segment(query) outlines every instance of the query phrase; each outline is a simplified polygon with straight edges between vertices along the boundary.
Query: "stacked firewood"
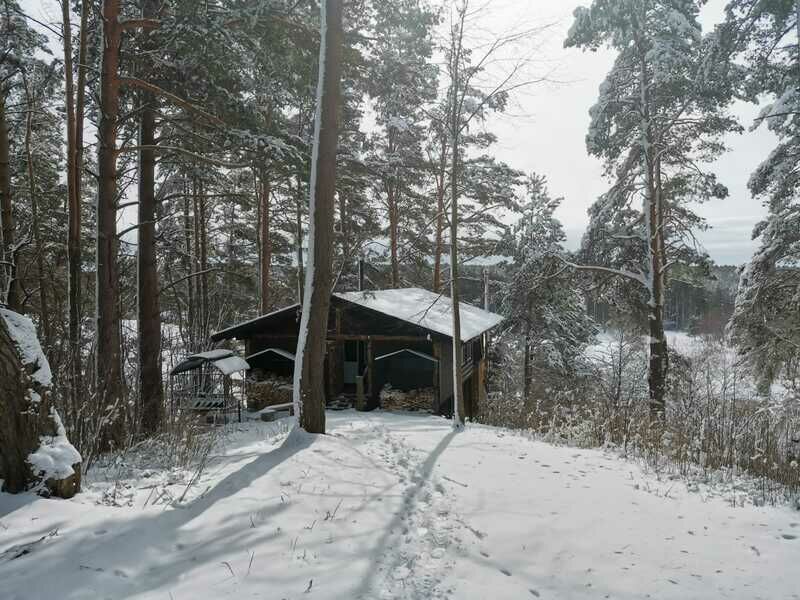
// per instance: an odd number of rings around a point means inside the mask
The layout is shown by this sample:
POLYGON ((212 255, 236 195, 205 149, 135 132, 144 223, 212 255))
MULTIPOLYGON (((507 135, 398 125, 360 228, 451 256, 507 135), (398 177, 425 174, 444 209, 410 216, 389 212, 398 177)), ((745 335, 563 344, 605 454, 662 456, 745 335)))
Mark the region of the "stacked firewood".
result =
POLYGON ((397 411, 432 411, 435 393, 433 388, 426 388, 407 391, 403 391, 393 388, 388 384, 380 391, 380 402, 381 406, 384 410, 397 411))
POLYGON ((292 382, 288 378, 273 376, 267 378, 259 381, 248 381, 247 398, 248 410, 252 412, 259 411, 267 407, 280 404, 291 403, 293 394, 292 382))

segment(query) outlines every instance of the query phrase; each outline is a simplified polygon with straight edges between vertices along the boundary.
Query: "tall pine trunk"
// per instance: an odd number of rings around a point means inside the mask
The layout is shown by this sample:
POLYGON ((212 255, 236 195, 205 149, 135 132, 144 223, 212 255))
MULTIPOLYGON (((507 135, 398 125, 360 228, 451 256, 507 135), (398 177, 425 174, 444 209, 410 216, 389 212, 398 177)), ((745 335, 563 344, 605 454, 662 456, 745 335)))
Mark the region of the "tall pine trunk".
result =
POLYGON ((463 346, 461 338, 460 317, 459 267, 458 260, 458 190, 457 186, 458 168, 458 137, 456 116, 453 120, 453 148, 451 179, 451 193, 450 256, 451 289, 453 336, 453 378, 454 382, 453 395, 454 406, 453 419, 454 427, 459 428, 463 426, 465 415, 465 410, 463 398, 463 346))
MULTIPOLYGON (((163 417, 163 394, 161 364, 160 292, 158 278, 156 248, 156 226, 155 169, 156 119, 155 98, 151 93, 143 92, 140 97, 141 106, 139 140, 138 225, 137 261, 138 277, 138 378, 141 433, 152 434, 159 428, 163 417)), ((158 7, 158 0, 144 0, 142 6, 142 18, 155 18, 158 7)))
POLYGON ((459 146, 461 125, 459 108, 460 68, 460 61, 463 38, 463 31, 466 7, 460 11, 460 29, 452 34, 454 44, 451 50, 451 105, 450 110, 451 162, 450 251, 450 264, 453 337, 453 425, 457 430, 463 427, 465 412, 463 397, 463 345, 461 340, 458 247, 458 204, 459 146))
POLYGON ((313 157, 310 191, 309 262, 305 280, 305 289, 294 379, 294 403, 300 426, 310 433, 325 433, 325 356, 329 309, 333 278, 332 261, 334 230, 334 201, 336 182, 336 167, 342 45, 342 0, 324 0, 321 6, 321 40, 313 157))
POLYGON ((437 202, 436 225, 436 232, 434 254, 433 291, 439 293, 442 286, 441 268, 443 252, 443 238, 445 223, 445 198, 447 162, 447 142, 444 136, 442 136, 441 144, 440 163, 438 166, 438 172, 436 176, 437 184, 437 202))
POLYGON ((649 308, 649 369, 648 380, 651 417, 662 420, 665 413, 665 398, 668 363, 668 351, 664 327, 664 306, 665 284, 664 278, 665 258, 664 223, 660 165, 660 161, 656 159, 653 165, 653 182, 648 191, 652 194, 649 204, 649 247, 651 284, 649 308))
POLYGON ((81 235, 81 190, 83 155, 83 128, 85 99, 89 1, 85 0, 81 2, 81 15, 78 78, 75 103, 73 103, 71 27, 68 2, 62 3, 67 115, 68 199, 67 209, 68 215, 67 257, 68 261, 68 332, 69 354, 69 393, 73 410, 77 410, 83 398, 82 352, 81 347, 81 312, 82 294, 81 290, 82 258, 81 235))
POLYGON ((649 108, 650 104, 646 59, 644 55, 640 57, 639 74, 639 87, 641 107, 641 140, 644 157, 646 182, 643 211, 645 215, 648 249, 648 295, 649 364, 648 369, 649 406, 652 419, 663 419, 665 410, 665 392, 668 361, 666 339, 664 331, 664 278, 665 254, 663 215, 658 149, 655 143, 649 108))
POLYGON ((0 283, 4 285, 5 289, 0 290, 0 302, 4 301, 11 310, 18 311, 20 307, 18 283, 16 279, 17 269, 14 242, 14 223, 10 160, 10 137, 7 116, 5 96, 0 93, 0 222, 2 222, 2 251, 0 258, 6 263, 2 265, 2 270, 6 276, 0 283))
POLYGON ((303 199, 301 178, 298 172, 295 205, 295 232, 296 274, 297 302, 302 304, 304 295, 304 284, 305 280, 304 271, 303 242, 302 219, 302 207, 303 199))
POLYGON ((26 82, 25 87, 27 107, 25 138, 25 145, 28 185, 30 197, 31 223, 31 234, 34 246, 39 293, 39 311, 40 323, 44 336, 44 347, 49 351, 53 342, 50 311, 47 290, 48 286, 45 280, 45 255, 41 237, 41 227, 39 211, 39 202, 36 185, 32 143, 33 116, 36 109, 35 97, 26 82))
POLYGON ((194 291, 195 279, 189 275, 196 271, 192 258, 193 254, 193 225, 192 216, 190 210, 190 197, 188 188, 184 178, 183 192, 183 219, 184 241, 183 263, 186 276, 186 302, 187 306, 186 311, 187 317, 184 341, 191 353, 197 349, 194 346, 194 337, 196 313, 196 304, 194 291))
POLYGON ((400 288, 399 255, 398 257, 399 233, 399 211, 397 201, 397 190, 393 181, 387 187, 387 196, 389 223, 390 241, 391 283, 391 287, 395 289, 400 288))
POLYGON ((120 443, 122 436, 120 417, 116 412, 120 409, 122 397, 121 363, 120 354, 118 244, 116 227, 117 205, 117 130, 119 107, 119 55, 121 42, 120 11, 120 0, 104 0, 102 9, 103 29, 103 42, 98 133, 98 186, 97 209, 96 272, 96 388, 98 400, 107 424, 102 438, 105 443, 120 443))
POLYGON ((267 314, 270 306, 269 290, 270 282, 272 252, 271 231, 271 186, 266 171, 262 169, 260 176, 256 178, 259 203, 258 217, 259 221, 258 235, 259 249, 259 306, 261 314, 267 314))

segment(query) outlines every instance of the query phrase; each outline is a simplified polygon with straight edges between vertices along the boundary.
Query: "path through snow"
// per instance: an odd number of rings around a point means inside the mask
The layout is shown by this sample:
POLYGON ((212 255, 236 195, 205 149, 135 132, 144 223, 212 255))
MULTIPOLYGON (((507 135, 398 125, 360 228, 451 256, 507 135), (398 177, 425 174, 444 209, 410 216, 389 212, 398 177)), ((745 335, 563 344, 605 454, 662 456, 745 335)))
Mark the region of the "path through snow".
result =
POLYGON ((784 508, 732 508, 721 498, 703 498, 676 481, 658 482, 631 464, 600 452, 550 446, 490 427, 471 427, 456 435, 442 418, 394 414, 346 412, 329 414, 329 436, 315 438, 296 431, 288 437, 272 424, 252 423, 237 427, 180 508, 153 501, 154 480, 176 498, 186 486, 154 472, 138 473, 112 488, 127 490, 122 506, 106 506, 112 482, 96 481, 72 501, 47 501, 28 496, 0 496, 0 598, 10 600, 124 598, 176 600, 224 598, 397 600, 458 599, 689 598, 800 599, 800 514, 784 508))

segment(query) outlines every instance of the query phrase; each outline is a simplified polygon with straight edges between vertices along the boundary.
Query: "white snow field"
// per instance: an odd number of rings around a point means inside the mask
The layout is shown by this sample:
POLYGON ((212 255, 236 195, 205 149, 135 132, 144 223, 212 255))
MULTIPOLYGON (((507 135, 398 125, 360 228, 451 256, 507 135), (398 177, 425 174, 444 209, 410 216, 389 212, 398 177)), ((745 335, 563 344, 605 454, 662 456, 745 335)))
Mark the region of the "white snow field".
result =
POLYGON ((287 423, 250 423, 232 426, 201 476, 180 504, 163 500, 182 496, 187 474, 124 468, 99 470, 89 476, 85 491, 69 502, 0 494, 0 598, 6 600, 136 598, 179 600, 239 598, 290 599, 562 599, 800 599, 800 514, 789 508, 730 507, 725 498, 690 492, 679 481, 658 481, 631 463, 604 452, 550 446, 501 429, 473 425, 455 434, 446 420, 430 416, 347 412, 328 414, 329 436, 311 436, 298 431, 287 435, 287 423))

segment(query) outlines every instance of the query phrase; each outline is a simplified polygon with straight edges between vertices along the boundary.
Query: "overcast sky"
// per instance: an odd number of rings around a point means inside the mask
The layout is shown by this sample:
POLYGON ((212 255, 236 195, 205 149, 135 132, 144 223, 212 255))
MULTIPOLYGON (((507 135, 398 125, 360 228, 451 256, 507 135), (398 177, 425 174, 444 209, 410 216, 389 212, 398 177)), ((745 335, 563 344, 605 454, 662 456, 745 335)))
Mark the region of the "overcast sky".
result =
MULTIPOLYGON (((593 53, 563 48, 563 41, 572 22, 572 12, 577 5, 590 5, 589 0, 494 0, 493 9, 497 11, 501 23, 510 28, 522 21, 553 24, 538 40, 543 61, 542 69, 552 73, 552 78, 564 83, 539 84, 517 97, 509 115, 500 118, 490 126, 500 137, 496 155, 518 169, 537 172, 548 177, 553 195, 565 197, 558 215, 567 230, 570 247, 577 247, 588 220, 586 211, 595 199, 610 186, 603 176, 600 162, 585 153, 585 136, 589 122, 588 110, 596 101, 599 86, 612 65, 614 54, 608 51, 593 53)), ((720 264, 738 264, 748 261, 755 247, 751 237, 753 226, 765 212, 760 202, 751 198, 746 185, 750 174, 776 144, 773 136, 764 127, 754 132, 733 136, 729 140, 730 151, 712 168, 730 191, 729 199, 713 201, 697 209, 713 228, 700 236, 711 257, 720 264)), ((702 15, 703 28, 707 31, 722 19, 725 0, 710 0, 702 15)), ((748 129, 759 109, 743 104, 735 106, 735 112, 748 129)))
MULTIPOLYGON (((606 50, 594 53, 563 48, 563 41, 572 22, 572 12, 577 5, 589 5, 590 0, 488 0, 488 7, 474 26, 492 32, 501 32, 528 26, 548 26, 527 45, 534 47, 538 74, 547 74, 554 82, 538 84, 516 94, 506 115, 496 118, 488 127, 500 137, 493 153, 518 169, 548 176, 552 195, 565 198, 558 215, 564 224, 571 248, 576 248, 588 220, 586 212, 591 203, 610 186, 603 176, 600 162, 586 154, 584 141, 589 122, 588 110, 596 101, 599 86, 612 65, 614 54, 606 50)), ((765 214, 761 203, 751 198, 746 185, 749 175, 774 147, 775 139, 765 128, 729 138, 730 151, 712 167, 730 191, 729 199, 713 201, 697 209, 713 228, 699 237, 713 259, 720 264, 741 264, 749 259, 756 246, 750 236, 754 225, 765 214)), ((22 0, 22 4, 34 17, 55 21, 60 17, 54 0, 22 0)), ((702 14, 703 27, 707 30, 722 19, 725 0, 710 0, 702 14)), ((741 104, 734 109, 747 128, 758 112, 757 107, 741 104)), ((487 0, 473 0, 473 6, 482 6, 487 0)))

